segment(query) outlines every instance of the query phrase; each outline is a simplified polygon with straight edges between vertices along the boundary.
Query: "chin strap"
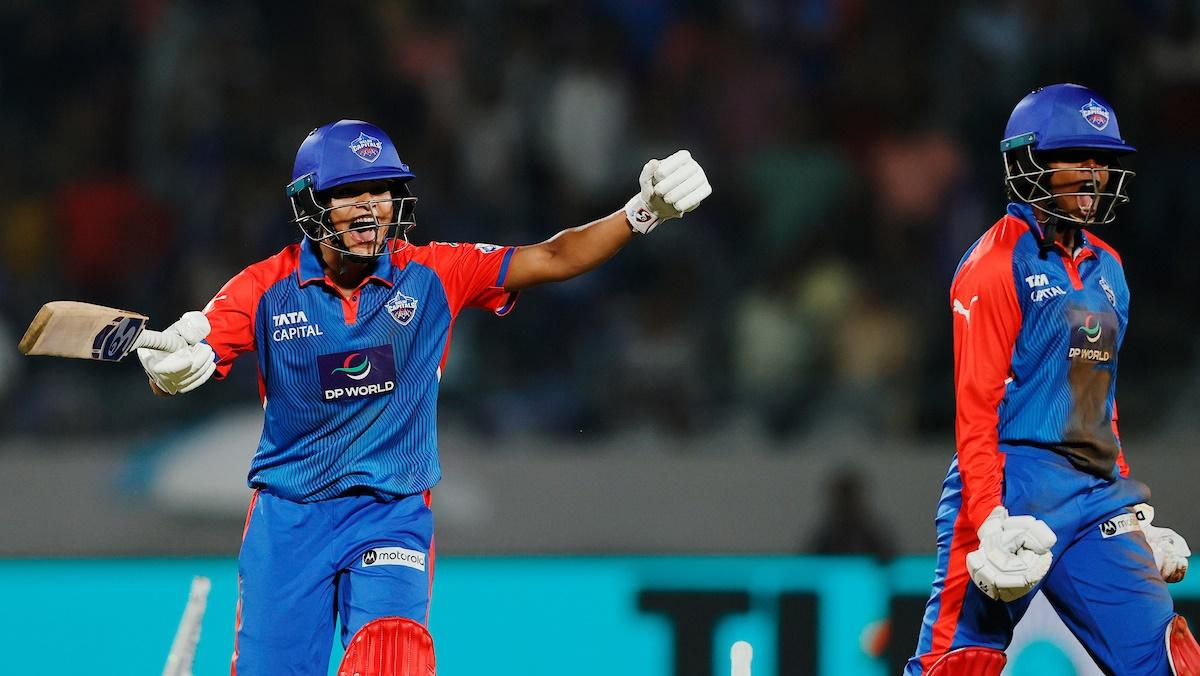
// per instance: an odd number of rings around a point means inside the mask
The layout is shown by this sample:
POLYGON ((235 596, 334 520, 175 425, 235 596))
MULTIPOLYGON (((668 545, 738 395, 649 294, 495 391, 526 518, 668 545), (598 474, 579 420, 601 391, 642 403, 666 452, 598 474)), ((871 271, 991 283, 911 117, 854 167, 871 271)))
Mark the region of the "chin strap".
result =
MULTIPOLYGON (((1037 236, 1040 259, 1045 260, 1049 252, 1055 249, 1059 234, 1070 229, 1082 230, 1082 226, 1069 221, 1065 221, 1054 215, 1050 215, 1045 223, 1039 223, 1035 235, 1037 236)), ((1077 235, 1075 239, 1077 247, 1081 241, 1077 235)))
POLYGON ((1043 260, 1045 260, 1049 252, 1054 249, 1057 239, 1059 233, 1062 228, 1062 223, 1061 219, 1053 215, 1049 215, 1045 223, 1039 223, 1040 230, 1038 242, 1039 250, 1039 257, 1043 260))

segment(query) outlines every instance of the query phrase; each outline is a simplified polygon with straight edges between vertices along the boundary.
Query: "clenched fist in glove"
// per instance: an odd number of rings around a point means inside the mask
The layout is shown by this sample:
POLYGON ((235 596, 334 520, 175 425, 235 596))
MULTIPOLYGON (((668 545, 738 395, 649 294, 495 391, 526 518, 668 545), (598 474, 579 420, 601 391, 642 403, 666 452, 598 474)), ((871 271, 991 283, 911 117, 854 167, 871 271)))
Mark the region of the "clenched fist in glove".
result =
POLYGON ((1180 582, 1184 577, 1188 568, 1188 558, 1191 552, 1185 540, 1173 529, 1153 526, 1154 508, 1147 503, 1139 503, 1133 507, 1139 524, 1152 550, 1156 564, 1163 579, 1169 583, 1180 582))
POLYGON ((687 150, 680 150, 663 160, 651 160, 644 166, 639 178, 640 192, 630 199, 625 208, 630 227, 638 234, 647 234, 660 222, 679 217, 692 210, 713 191, 703 170, 687 150))
POLYGON ((1051 549, 1056 542, 1056 536, 1044 522, 1031 516, 1009 516, 1006 507, 996 506, 978 529, 979 548, 967 555, 967 565, 971 578, 979 589, 992 599, 1007 602, 1020 598, 1033 589, 1048 572, 1052 559, 1051 549))
POLYGON ((200 342, 209 334, 210 326, 205 315, 197 311, 191 311, 184 314, 179 320, 163 331, 164 334, 181 336, 187 343, 187 347, 169 353, 164 351, 145 348, 138 348, 138 357, 151 380, 161 391, 171 395, 188 392, 200 386, 212 375, 216 367, 214 352, 208 344, 200 342))

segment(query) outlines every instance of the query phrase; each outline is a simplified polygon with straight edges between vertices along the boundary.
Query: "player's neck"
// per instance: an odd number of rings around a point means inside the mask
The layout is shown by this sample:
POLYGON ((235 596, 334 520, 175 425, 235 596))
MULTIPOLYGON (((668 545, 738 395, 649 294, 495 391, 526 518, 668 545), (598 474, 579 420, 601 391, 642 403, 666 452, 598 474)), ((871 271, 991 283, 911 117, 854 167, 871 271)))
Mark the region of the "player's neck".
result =
POLYGON ((1078 239, 1077 234, 1078 230, 1075 228, 1066 228, 1056 232, 1056 240, 1067 252, 1074 252, 1077 245, 1078 239))
POLYGON ((374 267, 375 262, 371 260, 361 261, 353 259, 326 247, 321 247, 321 261, 327 278, 343 297, 350 297, 368 275, 374 267))

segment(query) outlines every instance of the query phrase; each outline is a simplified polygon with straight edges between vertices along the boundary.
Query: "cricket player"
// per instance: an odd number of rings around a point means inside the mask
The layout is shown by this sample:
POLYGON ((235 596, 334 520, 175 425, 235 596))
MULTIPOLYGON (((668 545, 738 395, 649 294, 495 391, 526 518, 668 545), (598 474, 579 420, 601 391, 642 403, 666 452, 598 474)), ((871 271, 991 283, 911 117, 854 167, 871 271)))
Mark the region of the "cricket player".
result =
POLYGON ((1166 583, 1179 581, 1186 574, 1190 552, 1183 538, 1169 528, 1154 527, 1149 488, 1129 476, 1118 433, 1115 394, 1118 353, 1126 330, 1129 296, 1120 256, 1092 231, 1095 226, 1111 223, 1134 175, 1121 162, 1136 150, 1122 138, 1115 112, 1101 95, 1077 84, 1059 84, 1032 91, 1013 109, 1001 145, 1009 203, 1007 213, 966 252, 951 284, 950 300, 954 329, 957 454, 950 466, 937 512, 937 569, 916 652, 904 670, 909 676, 998 675, 1005 663, 1005 649, 1035 590, 1039 588, 1105 673, 1132 676, 1200 675, 1200 651, 1183 618, 1175 614, 1166 583))
POLYGON ((239 598, 233 675, 326 674, 335 616, 341 619, 343 645, 373 626, 372 640, 395 646, 411 640, 426 644, 435 541, 429 493, 441 477, 437 449, 435 405, 454 320, 464 308, 480 308, 502 316, 512 309, 520 291, 539 284, 570 279, 599 265, 636 237, 693 209, 712 192, 704 172, 686 150, 644 165, 639 190, 623 209, 530 246, 454 243, 409 244, 406 233, 414 226, 413 174, 383 130, 361 121, 343 120, 317 128, 300 144, 287 192, 304 239, 231 278, 201 312, 189 312, 167 330, 186 338, 189 348, 172 353, 138 350, 155 393, 170 395, 191 391, 211 377, 224 378, 238 355, 254 350, 265 416, 263 432, 247 478, 252 494, 239 559, 239 598))

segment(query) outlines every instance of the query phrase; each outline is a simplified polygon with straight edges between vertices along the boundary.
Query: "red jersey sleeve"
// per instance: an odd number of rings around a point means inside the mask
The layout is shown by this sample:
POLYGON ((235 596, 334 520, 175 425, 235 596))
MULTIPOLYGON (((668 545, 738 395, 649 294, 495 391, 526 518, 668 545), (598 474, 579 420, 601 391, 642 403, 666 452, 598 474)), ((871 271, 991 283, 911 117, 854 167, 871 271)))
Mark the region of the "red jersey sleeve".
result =
POLYGON ((213 349, 217 359, 215 378, 222 379, 227 375, 236 357, 242 353, 256 349, 256 312, 263 293, 273 284, 294 271, 298 257, 298 245, 292 245, 273 257, 247 267, 227 282, 202 310, 210 322, 211 330, 206 341, 213 349))
POLYGON ((999 451, 998 407, 1004 396, 1014 347, 1021 325, 1021 311, 1017 297, 1013 268, 1011 242, 1006 244, 1002 225, 989 233, 962 265, 951 288, 955 360, 954 381, 956 400, 956 439, 959 470, 963 480, 965 505, 970 523, 977 528, 995 506, 1002 504, 1003 459, 999 451))
POLYGON ((254 310, 262 291, 255 288, 253 277, 244 271, 228 281, 203 310, 212 328, 206 340, 213 349, 217 359, 217 365, 214 378, 223 379, 228 373, 235 358, 242 353, 255 349, 254 310))
POLYGON ((433 242, 429 244, 430 264, 443 283, 452 314, 456 315, 463 307, 473 307, 490 310, 501 316, 508 313, 514 305, 518 294, 506 291, 504 285, 514 247, 483 244, 433 242))

